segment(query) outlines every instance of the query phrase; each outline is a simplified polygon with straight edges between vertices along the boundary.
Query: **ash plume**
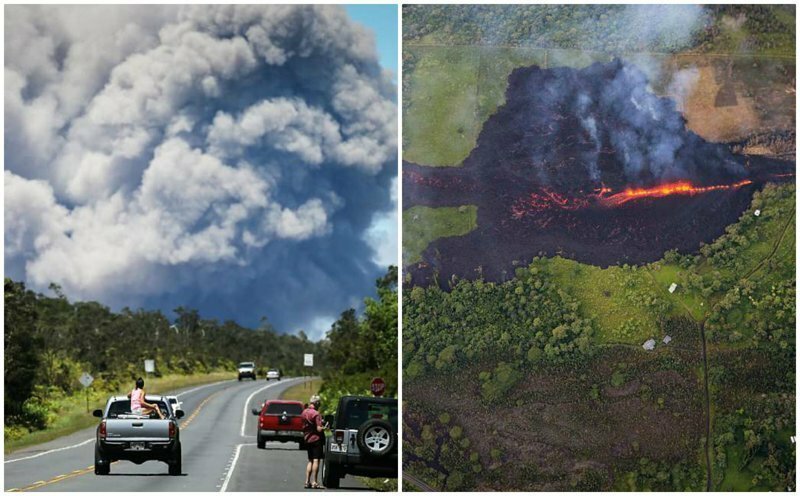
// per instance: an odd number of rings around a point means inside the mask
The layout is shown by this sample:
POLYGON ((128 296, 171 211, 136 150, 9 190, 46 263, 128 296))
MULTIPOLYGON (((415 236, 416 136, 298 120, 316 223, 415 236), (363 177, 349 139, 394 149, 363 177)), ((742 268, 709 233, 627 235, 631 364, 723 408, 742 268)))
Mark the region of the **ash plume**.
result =
POLYGON ((170 310, 178 305, 199 307, 203 314, 253 324, 264 314, 278 327, 298 328, 323 315, 335 315, 372 291, 374 280, 386 270, 371 261, 380 258, 369 235, 375 217, 394 211, 391 192, 396 156, 396 104, 391 76, 380 68, 372 34, 334 6, 6 6, 5 11, 5 274, 42 291, 55 281, 72 299, 97 299, 112 306, 139 305, 170 310))
POLYGON ((655 95, 651 90, 645 73, 630 63, 618 59, 608 64, 596 63, 582 69, 556 68, 546 70, 536 67, 515 70, 509 78, 506 102, 486 124, 479 139, 479 146, 464 162, 465 166, 491 161, 501 164, 511 164, 519 174, 527 174, 547 184, 559 185, 564 189, 582 189, 604 186, 649 185, 681 179, 702 181, 719 177, 733 178, 744 175, 746 171, 742 161, 733 156, 727 147, 707 142, 686 128, 686 123, 672 99, 655 95), (491 142, 510 143, 498 150, 491 142), (584 178, 578 177, 581 170, 585 172, 584 178))

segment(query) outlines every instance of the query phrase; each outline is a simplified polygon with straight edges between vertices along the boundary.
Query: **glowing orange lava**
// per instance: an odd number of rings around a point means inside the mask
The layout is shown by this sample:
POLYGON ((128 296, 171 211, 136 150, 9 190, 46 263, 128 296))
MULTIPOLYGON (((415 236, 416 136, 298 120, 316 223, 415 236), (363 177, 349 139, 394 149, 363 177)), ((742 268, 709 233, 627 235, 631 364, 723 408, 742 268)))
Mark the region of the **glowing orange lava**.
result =
POLYGON ((617 206, 633 200, 648 198, 657 198, 674 195, 694 195, 712 191, 736 189, 746 185, 752 184, 751 180, 747 179, 738 182, 724 185, 694 186, 690 181, 681 181, 663 184, 652 188, 630 188, 602 199, 602 203, 608 206, 617 206))

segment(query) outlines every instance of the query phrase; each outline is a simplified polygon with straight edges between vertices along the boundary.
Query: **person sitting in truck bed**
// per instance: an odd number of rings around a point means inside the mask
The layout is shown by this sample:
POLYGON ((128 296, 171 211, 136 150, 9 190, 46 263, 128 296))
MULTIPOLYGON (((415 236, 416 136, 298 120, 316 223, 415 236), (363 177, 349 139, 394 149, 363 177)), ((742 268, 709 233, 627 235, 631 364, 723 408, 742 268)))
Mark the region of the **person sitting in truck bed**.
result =
POLYGON ((158 414, 161 419, 165 418, 158 405, 156 404, 146 403, 145 398, 144 381, 140 376, 136 381, 135 388, 128 395, 131 401, 131 413, 137 415, 144 415, 149 416, 154 411, 158 414))

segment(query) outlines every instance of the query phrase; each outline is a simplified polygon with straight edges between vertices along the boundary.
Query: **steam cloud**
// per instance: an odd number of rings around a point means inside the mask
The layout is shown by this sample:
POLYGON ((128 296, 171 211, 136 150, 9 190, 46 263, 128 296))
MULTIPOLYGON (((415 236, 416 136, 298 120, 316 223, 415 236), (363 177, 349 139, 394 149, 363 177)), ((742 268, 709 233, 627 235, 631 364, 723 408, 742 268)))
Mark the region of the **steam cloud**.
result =
MULTIPOLYGON (((491 121, 483 130, 494 137, 478 139, 503 139, 502 132, 522 133, 509 153, 515 155, 524 154, 535 168, 538 178, 547 183, 569 183, 567 171, 560 168, 564 161, 571 162, 573 155, 585 170, 590 183, 598 186, 603 182, 618 187, 629 185, 646 185, 679 179, 707 179, 711 177, 736 177, 745 174, 744 166, 731 155, 727 147, 707 142, 686 128, 686 123, 672 99, 655 95, 650 89, 646 74, 633 64, 618 59, 608 64, 597 63, 578 70, 563 67, 550 69, 518 69, 511 75, 507 106, 498 110, 499 122, 514 121, 512 130, 503 131, 509 124, 501 124, 497 130, 491 121), (620 184, 615 170, 620 165, 624 181, 620 184)), ((479 150, 476 161, 501 162, 515 158, 489 157, 479 150)), ((692 72, 686 71, 687 78, 691 78, 692 72)))
POLYGON ((264 314, 279 328, 296 329, 338 312, 370 293, 394 247, 377 245, 371 233, 393 215, 397 113, 391 76, 380 69, 371 33, 348 19, 343 9, 328 6, 260 6, 130 7, 8 6, 5 11, 5 275, 26 281, 38 291, 58 282, 72 299, 96 299, 113 306, 145 306, 170 310, 179 305, 198 306, 203 314, 253 324, 264 314))

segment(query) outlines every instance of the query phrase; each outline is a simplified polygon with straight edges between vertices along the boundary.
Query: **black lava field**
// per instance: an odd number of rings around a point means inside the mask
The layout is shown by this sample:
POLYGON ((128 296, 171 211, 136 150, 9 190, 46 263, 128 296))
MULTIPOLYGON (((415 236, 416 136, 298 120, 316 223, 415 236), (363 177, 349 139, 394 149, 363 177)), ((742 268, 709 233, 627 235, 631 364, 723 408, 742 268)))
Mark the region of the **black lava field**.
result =
POLYGON ((638 264, 659 260, 665 251, 675 248, 684 253, 696 251, 701 242, 711 242, 748 207, 753 193, 767 182, 794 180, 795 163, 762 157, 733 154, 728 145, 707 142, 687 129, 672 100, 652 94, 643 73, 620 60, 579 69, 526 67, 514 70, 510 75, 505 104, 484 124, 476 146, 460 167, 429 167, 403 162, 403 201, 406 208, 414 205, 439 206, 478 205, 477 228, 466 235, 437 239, 423 254, 423 261, 406 268, 414 285, 428 285, 436 273, 443 288, 454 274, 460 278, 500 281, 513 277, 514 267, 529 262, 535 255, 560 256, 595 265, 638 264))

